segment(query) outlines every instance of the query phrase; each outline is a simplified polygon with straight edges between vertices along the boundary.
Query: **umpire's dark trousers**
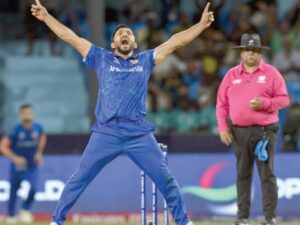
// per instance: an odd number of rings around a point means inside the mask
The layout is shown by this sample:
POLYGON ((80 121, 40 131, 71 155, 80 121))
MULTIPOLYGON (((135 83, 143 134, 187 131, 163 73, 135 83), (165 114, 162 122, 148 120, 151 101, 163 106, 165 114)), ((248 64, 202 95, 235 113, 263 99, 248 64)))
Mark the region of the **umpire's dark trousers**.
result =
POLYGON ((276 178, 274 174, 274 168, 273 164, 274 160, 274 155, 277 132, 278 128, 277 123, 265 126, 254 126, 248 127, 232 126, 232 131, 234 138, 232 146, 236 156, 237 178, 236 182, 237 190, 237 194, 238 218, 244 218, 248 219, 249 217, 251 202, 251 189, 253 170, 254 160, 257 165, 259 173, 262 190, 263 200, 263 209, 265 217, 268 221, 276 217, 276 209, 278 196, 277 189, 276 178), (259 160, 254 154, 255 147, 258 141, 262 139, 264 134, 269 138, 269 143, 267 147, 268 157, 267 161, 264 162, 259 160))

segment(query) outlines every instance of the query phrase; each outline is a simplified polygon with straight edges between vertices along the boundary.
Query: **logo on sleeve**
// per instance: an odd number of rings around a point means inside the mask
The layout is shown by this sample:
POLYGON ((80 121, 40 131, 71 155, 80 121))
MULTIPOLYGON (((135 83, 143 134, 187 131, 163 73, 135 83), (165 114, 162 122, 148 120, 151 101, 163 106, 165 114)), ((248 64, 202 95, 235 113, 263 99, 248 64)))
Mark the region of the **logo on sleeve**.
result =
POLYGON ((266 83, 266 76, 264 75, 260 75, 257 80, 257 83, 266 83))

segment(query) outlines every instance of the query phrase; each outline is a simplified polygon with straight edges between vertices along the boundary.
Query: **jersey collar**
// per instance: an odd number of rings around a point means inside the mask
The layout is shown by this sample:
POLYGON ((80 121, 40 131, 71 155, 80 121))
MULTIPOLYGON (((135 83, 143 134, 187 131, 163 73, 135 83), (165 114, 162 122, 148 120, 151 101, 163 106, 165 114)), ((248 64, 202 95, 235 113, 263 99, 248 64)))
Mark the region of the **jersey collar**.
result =
POLYGON ((130 60, 134 59, 132 60, 137 59, 137 54, 133 53, 131 56, 126 59, 118 55, 113 52, 114 56, 119 59, 126 60, 126 61, 130 60))
MULTIPOLYGON (((263 59, 261 59, 257 68, 255 71, 259 70, 263 72, 266 72, 267 68, 266 69, 266 64, 263 59)), ((242 72, 245 72, 243 64, 243 62, 241 62, 238 68, 239 75, 240 74, 242 74, 242 72)))

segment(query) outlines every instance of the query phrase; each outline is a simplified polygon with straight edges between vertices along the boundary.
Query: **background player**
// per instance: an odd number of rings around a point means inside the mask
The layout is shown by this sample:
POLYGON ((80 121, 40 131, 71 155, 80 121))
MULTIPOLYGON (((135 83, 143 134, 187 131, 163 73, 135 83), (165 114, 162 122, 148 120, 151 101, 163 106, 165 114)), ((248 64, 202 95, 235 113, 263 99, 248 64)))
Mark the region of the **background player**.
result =
POLYGON ((29 223, 33 221, 33 218, 30 211, 35 196, 38 176, 38 168, 42 163, 42 157, 46 142, 46 136, 41 125, 37 123, 33 122, 33 110, 31 105, 25 104, 20 107, 20 116, 21 122, 14 126, 8 134, 1 139, 1 150, 4 156, 5 156, 11 160, 10 177, 10 197, 8 203, 8 214, 7 223, 16 223, 18 219, 21 222, 29 223), (30 190, 27 199, 24 201, 18 217, 16 217, 15 205, 17 197, 17 192, 20 187, 20 185, 23 180, 27 180, 30 184, 30 190))

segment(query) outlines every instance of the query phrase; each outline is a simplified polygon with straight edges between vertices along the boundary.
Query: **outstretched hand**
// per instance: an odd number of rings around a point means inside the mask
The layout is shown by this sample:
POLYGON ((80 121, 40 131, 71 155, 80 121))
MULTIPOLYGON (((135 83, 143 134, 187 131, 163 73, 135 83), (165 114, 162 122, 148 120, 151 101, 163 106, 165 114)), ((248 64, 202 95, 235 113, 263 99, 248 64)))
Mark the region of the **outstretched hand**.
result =
POLYGON ((214 16, 212 11, 209 11, 210 3, 209 1, 206 5, 201 17, 200 23, 202 24, 204 28, 208 28, 214 20, 214 16))
POLYGON ((31 9, 32 15, 36 17, 38 19, 42 21, 44 21, 46 17, 48 14, 47 9, 41 4, 39 0, 35 0, 35 4, 33 4, 31 5, 31 9))

